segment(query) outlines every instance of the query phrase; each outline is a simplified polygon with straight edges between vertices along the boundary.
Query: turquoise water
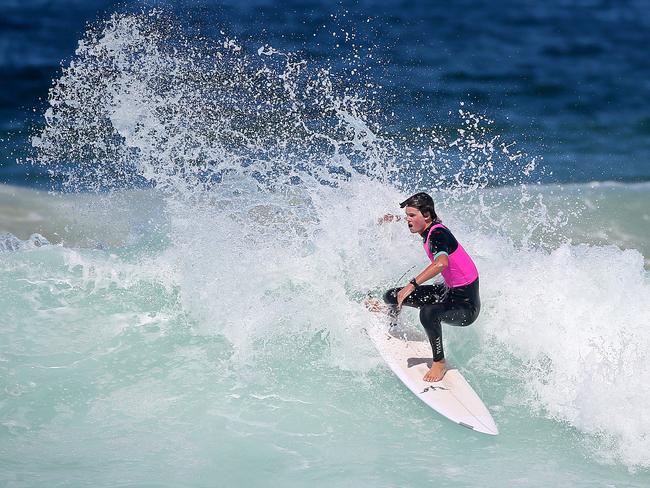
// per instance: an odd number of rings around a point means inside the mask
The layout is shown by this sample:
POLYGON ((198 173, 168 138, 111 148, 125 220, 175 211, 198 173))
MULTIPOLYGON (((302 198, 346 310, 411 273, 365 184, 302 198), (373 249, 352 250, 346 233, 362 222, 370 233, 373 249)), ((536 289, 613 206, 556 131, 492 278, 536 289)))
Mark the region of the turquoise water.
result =
MULTIPOLYGON (((365 285, 394 280, 410 265, 423 265, 418 243, 401 226, 379 227, 373 221, 381 208, 366 208, 347 222, 338 219, 359 196, 350 188, 329 190, 340 204, 319 215, 321 230, 318 239, 299 242, 290 250, 281 237, 274 241, 243 228, 223 233, 221 222, 203 226, 196 212, 181 236, 155 230, 175 228, 168 214, 142 234, 133 231, 104 249, 81 246, 91 237, 38 246, 23 238, 19 249, 0 253, 2 404, 1 480, 5 486, 269 486, 415 486, 432 481, 464 486, 643 486, 648 483, 646 355, 647 345, 648 275, 640 252, 601 245, 562 244, 549 250, 508 247, 500 238, 469 230, 472 222, 455 216, 457 229, 476 257, 482 273, 484 310, 471 329, 445 329, 448 358, 459 366, 490 408, 502 434, 495 438, 471 432, 439 417, 402 386, 380 359, 362 329, 379 320, 359 305, 358 296, 365 285), (409 251, 392 260, 396 249, 409 251)), ((577 201, 583 192, 605 204, 613 198, 647 199, 648 188, 614 186, 565 190, 577 201)), ((600 237, 599 228, 575 225, 576 236, 600 237)), ((32 191, 4 187, 3 192, 19 192, 24 201, 44 199, 32 191)), ((151 201, 152 195, 123 194, 125 201, 151 201)), ((76 196, 47 196, 80 206, 76 196)), ((417 315, 407 312, 403 323, 416 327, 417 315)), ((385 190, 387 210, 397 195, 385 190)), ((134 208, 128 220, 137 221, 139 207, 134 208)))
MULTIPOLYGON (((51 90, 44 129, 33 136, 34 162, 65 182, 63 192, 54 194, 0 185, 0 484, 10 487, 53 486, 416 486, 433 482, 457 486, 647 486, 650 480, 648 363, 650 294, 648 279, 650 187, 644 183, 538 184, 545 167, 501 136, 491 121, 460 105, 441 134, 424 131, 411 142, 386 138, 372 101, 355 95, 355 78, 344 83, 298 57, 266 47, 248 54, 232 39, 218 45, 187 42, 153 15, 117 16, 88 34, 51 90), (481 275, 482 313, 470 328, 445 328, 445 349, 491 410, 501 432, 497 437, 476 434, 439 417, 400 384, 380 358, 363 329, 385 324, 360 303, 367 294, 379 294, 427 263, 420 244, 402 224, 378 225, 376 221, 416 189, 432 191, 439 214, 475 259, 481 275)), ((405 311, 402 325, 417 334, 417 313, 405 311)))

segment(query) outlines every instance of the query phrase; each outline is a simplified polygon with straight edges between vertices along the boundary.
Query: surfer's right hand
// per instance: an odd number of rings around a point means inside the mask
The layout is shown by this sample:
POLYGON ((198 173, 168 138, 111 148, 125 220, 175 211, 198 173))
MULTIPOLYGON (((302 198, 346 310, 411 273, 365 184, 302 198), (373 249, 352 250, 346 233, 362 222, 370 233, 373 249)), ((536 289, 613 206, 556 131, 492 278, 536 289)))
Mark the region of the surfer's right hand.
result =
POLYGON ((377 222, 378 225, 382 225, 382 224, 400 220, 401 219, 399 215, 387 214, 383 215, 385 216, 379 218, 377 222))

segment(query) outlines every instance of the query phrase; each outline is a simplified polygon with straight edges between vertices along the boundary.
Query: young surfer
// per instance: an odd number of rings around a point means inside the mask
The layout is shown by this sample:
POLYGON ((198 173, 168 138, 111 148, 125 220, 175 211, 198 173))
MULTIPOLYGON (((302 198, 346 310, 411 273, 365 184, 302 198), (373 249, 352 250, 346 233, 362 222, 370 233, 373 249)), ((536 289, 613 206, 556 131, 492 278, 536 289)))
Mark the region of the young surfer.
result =
MULTIPOLYGON (((421 192, 410 197, 399 205, 405 209, 406 222, 411 233, 417 233, 423 238, 424 248, 431 262, 423 271, 416 276, 404 287, 391 289, 385 293, 384 300, 390 307, 389 313, 398 313, 402 305, 420 308, 420 320, 428 336, 433 351, 433 364, 423 379, 430 382, 439 381, 445 376, 446 368, 442 339, 441 321, 455 326, 466 326, 474 322, 478 316, 480 308, 478 271, 473 261, 448 229, 443 225, 436 215, 433 199, 426 193, 421 192), (441 273, 444 279, 444 284, 426 285, 422 284, 441 273)), ((379 221, 383 222, 401 220, 399 216, 387 215, 379 221)), ((379 301, 369 303, 370 308, 378 309, 379 301)))

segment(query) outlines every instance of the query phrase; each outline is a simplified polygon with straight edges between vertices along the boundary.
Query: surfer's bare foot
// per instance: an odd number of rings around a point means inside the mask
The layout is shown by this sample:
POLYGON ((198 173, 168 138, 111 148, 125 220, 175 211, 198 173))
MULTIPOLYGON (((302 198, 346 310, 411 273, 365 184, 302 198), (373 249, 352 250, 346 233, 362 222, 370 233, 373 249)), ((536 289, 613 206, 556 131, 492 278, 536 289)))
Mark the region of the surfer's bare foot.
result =
POLYGON ((436 382, 442 380, 444 376, 447 371, 445 359, 441 360, 443 361, 433 362, 431 368, 423 378, 424 381, 431 382, 436 382))
POLYGON ((369 298, 364 300, 364 304, 368 309, 368 310, 372 312, 376 312, 389 313, 389 307, 382 301, 376 298, 369 298))

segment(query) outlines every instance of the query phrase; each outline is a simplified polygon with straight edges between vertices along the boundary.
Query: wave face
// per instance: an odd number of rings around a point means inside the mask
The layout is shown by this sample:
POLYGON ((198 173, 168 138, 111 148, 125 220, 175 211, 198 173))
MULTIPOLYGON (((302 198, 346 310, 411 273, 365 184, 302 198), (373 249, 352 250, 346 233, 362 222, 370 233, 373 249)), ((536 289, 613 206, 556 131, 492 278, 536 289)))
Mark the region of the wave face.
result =
MULTIPOLYGON (((428 478, 484 486, 560 484, 577 480, 595 484, 647 481, 648 456, 647 375, 649 284, 642 252, 574 238, 588 234, 597 240, 599 224, 589 225, 589 187, 566 190, 535 185, 544 168, 499 135, 490 120, 461 108, 451 117, 456 126, 420 132, 408 141, 392 139, 382 132, 385 117, 372 80, 362 75, 340 77, 297 56, 264 45, 250 51, 231 38, 218 41, 180 35, 173 19, 157 12, 116 16, 86 33, 72 62, 52 88, 45 129, 32 138, 40 163, 67 182, 60 209, 80 213, 37 248, 13 247, 1 262, 3 322, 9 323, 0 357, 9 396, 3 407, 6 456, 42 470, 74 458, 78 464, 66 474, 49 474, 56 484, 80 484, 109 465, 120 467, 94 483, 242 484, 263 485, 271 479, 282 486, 349 483, 371 486, 411 485, 428 478), (483 312, 472 328, 444 330, 449 360, 461 367, 496 416, 502 435, 495 440, 477 437, 435 416, 403 389, 383 366, 362 330, 383 321, 364 310, 362 298, 399 283, 426 264, 418 242, 400 225, 377 225, 377 218, 396 209, 406 193, 424 189, 433 193, 439 213, 476 260, 481 274, 483 312), (471 458, 478 469, 470 473, 465 462, 471 458), (454 446, 462 442, 462 460, 454 446)), ((418 334, 416 313, 408 310, 402 317, 407 333, 418 334)))

